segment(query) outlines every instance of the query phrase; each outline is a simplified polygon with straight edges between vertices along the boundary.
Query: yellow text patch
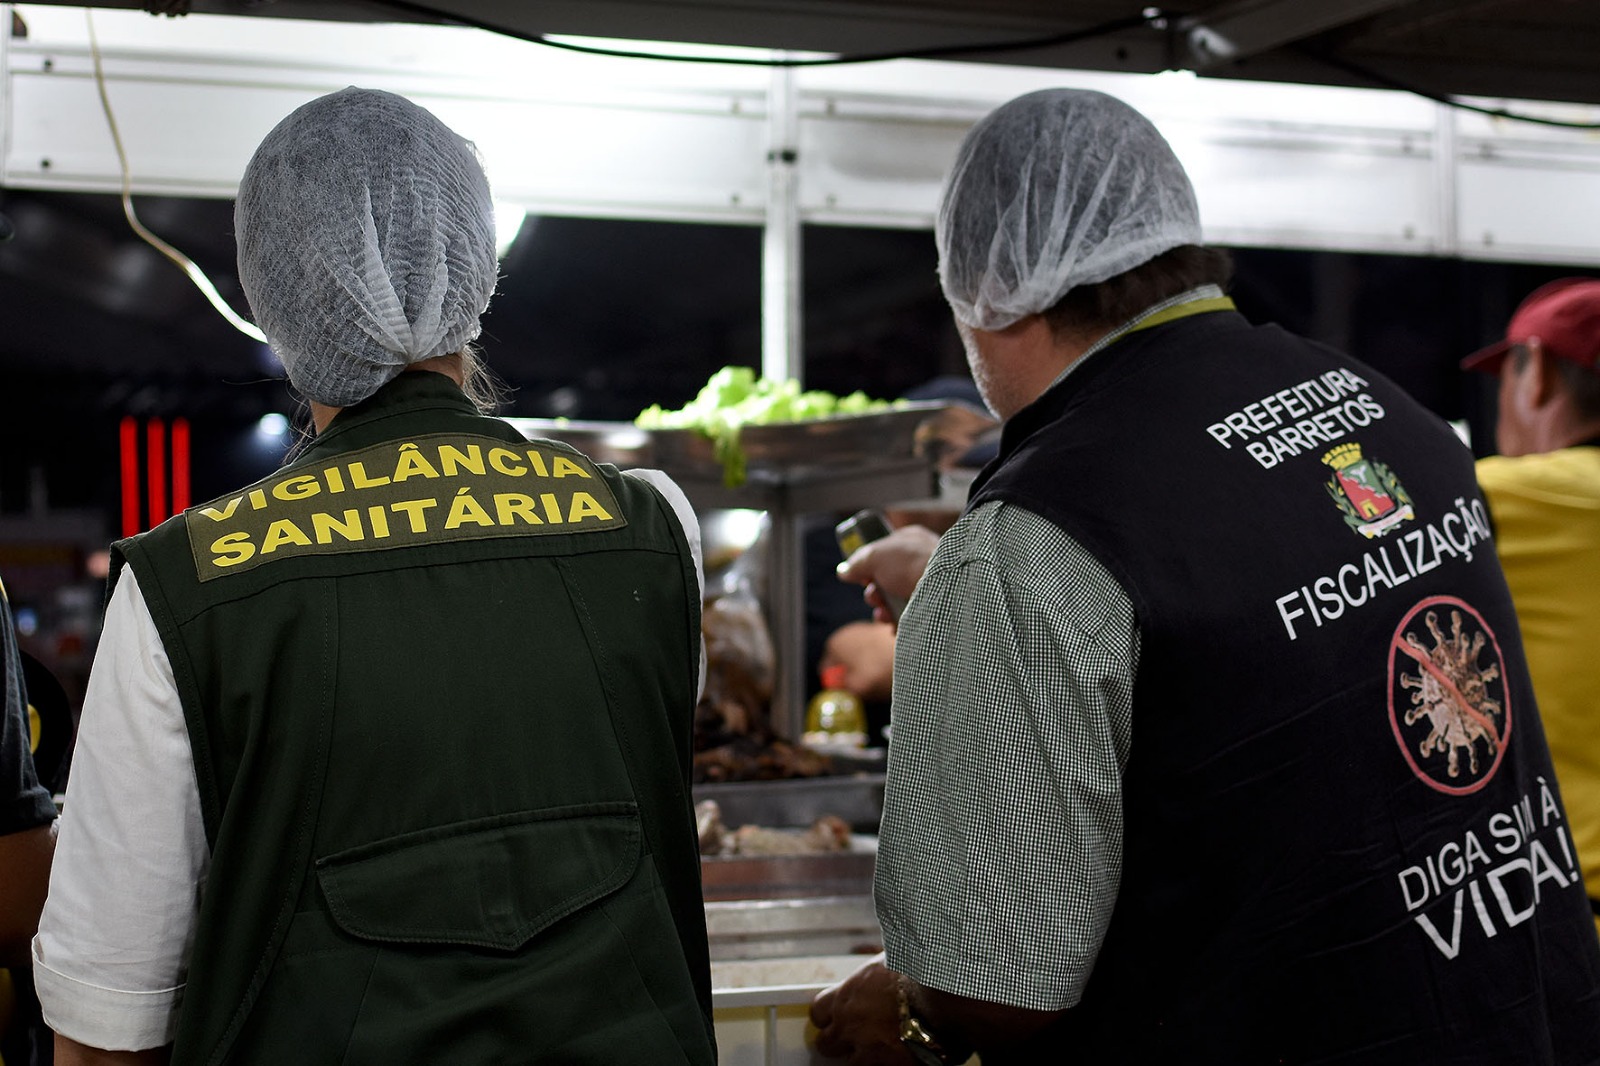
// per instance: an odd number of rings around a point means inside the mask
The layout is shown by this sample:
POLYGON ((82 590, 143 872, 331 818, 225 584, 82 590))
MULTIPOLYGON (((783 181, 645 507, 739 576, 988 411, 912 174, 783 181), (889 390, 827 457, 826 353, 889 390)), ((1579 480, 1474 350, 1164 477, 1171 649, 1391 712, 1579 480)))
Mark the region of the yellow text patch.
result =
POLYGON ((185 511, 185 522, 200 581, 249 570, 272 561, 308 555, 350 553, 500 537, 598 532, 627 525, 609 485, 590 460, 543 443, 506 441, 489 437, 437 434, 384 444, 300 465, 230 495, 185 511))

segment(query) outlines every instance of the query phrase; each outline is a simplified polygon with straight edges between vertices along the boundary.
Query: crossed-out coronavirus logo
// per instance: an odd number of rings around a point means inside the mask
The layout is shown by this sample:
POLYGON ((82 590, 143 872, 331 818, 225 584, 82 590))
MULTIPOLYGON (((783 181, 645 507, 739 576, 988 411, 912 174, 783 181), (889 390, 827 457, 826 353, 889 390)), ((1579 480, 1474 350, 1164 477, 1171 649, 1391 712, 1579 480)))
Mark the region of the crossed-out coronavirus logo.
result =
POLYGON ((1504 659, 1493 632, 1480 614, 1463 600, 1449 596, 1433 596, 1416 603, 1396 627, 1391 643, 1389 670, 1389 711, 1394 734, 1410 767, 1423 782, 1442 793, 1465 795, 1483 788, 1496 773, 1512 733, 1512 709, 1504 675, 1504 659))

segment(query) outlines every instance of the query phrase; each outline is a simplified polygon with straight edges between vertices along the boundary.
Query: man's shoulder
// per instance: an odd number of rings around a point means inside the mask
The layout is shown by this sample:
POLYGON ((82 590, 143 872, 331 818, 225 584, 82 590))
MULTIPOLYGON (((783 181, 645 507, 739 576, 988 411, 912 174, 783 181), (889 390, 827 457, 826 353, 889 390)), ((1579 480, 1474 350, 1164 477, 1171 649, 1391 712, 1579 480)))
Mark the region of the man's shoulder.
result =
POLYGON ((1600 447, 1573 447, 1518 456, 1489 456, 1477 460, 1476 468, 1479 484, 1487 495, 1522 490, 1543 490, 1585 494, 1600 500, 1600 447))
POLYGON ((1492 455, 1478 458, 1475 464, 1480 483, 1516 478, 1527 466, 1526 460, 1537 457, 1531 456, 1517 456, 1492 455))

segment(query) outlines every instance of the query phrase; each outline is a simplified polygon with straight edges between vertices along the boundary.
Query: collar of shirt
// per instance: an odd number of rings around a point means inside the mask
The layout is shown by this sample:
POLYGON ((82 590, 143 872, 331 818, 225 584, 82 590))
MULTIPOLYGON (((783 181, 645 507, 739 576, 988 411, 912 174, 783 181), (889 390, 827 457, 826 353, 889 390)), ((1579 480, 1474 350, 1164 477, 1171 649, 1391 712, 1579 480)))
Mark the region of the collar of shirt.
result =
POLYGON ((1213 311, 1234 309, 1234 302, 1216 284, 1206 284, 1171 297, 1150 307, 1097 340, 1055 378, 1045 391, 1052 390, 1089 359, 1128 334, 1183 317, 1213 311))

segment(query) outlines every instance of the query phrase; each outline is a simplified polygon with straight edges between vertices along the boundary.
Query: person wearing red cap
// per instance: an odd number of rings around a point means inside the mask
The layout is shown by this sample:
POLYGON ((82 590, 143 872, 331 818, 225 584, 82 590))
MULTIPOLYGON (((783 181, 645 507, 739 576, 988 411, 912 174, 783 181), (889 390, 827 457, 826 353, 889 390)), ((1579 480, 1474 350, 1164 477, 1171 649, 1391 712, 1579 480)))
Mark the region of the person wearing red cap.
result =
POLYGON ((1497 454, 1479 461, 1478 474, 1494 525, 1496 545, 1520 620, 1527 658, 1556 771, 1565 797, 1588 894, 1600 927, 1600 674, 1593 668, 1592 636, 1600 627, 1600 449, 1600 278, 1567 278, 1549 283, 1528 296, 1513 315, 1503 340, 1468 357, 1461 366, 1499 376, 1497 454))

